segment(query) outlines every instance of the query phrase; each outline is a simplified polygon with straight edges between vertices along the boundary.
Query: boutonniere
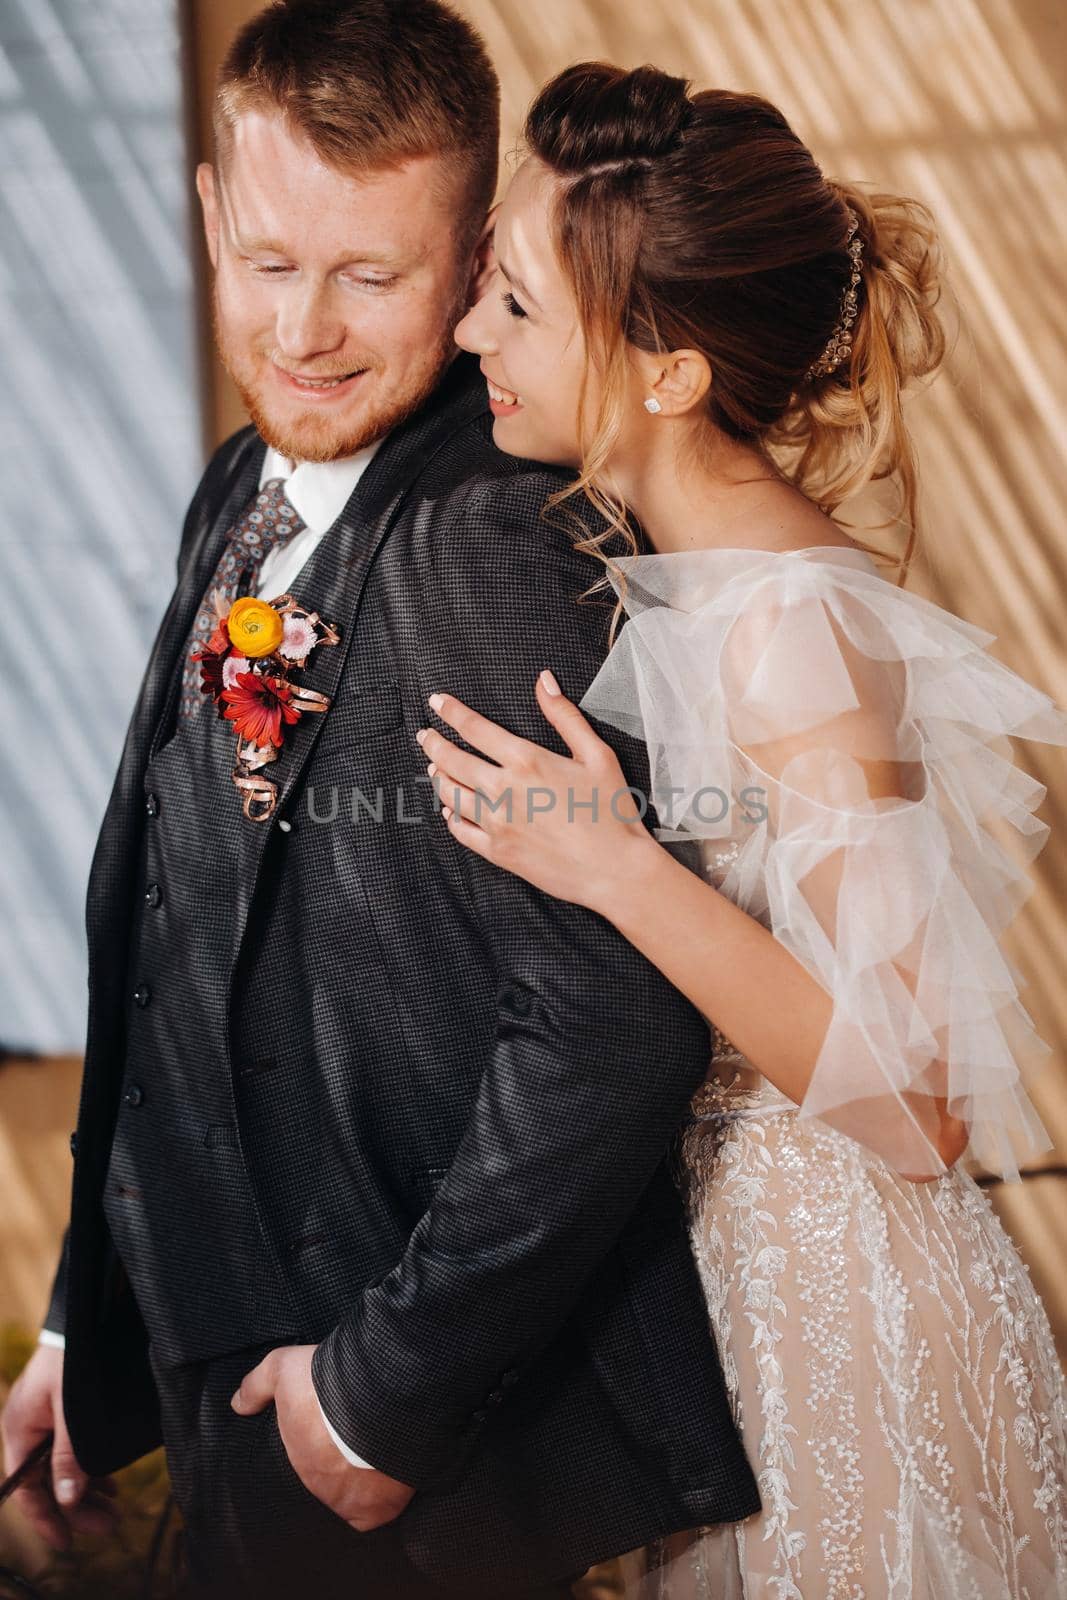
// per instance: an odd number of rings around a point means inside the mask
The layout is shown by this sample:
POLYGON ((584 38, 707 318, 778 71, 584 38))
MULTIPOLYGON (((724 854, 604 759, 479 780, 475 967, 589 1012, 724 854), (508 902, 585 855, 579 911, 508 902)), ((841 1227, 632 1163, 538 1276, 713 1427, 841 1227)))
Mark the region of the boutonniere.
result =
POLYGON ((206 646, 190 655, 201 666, 201 689, 214 702, 219 718, 231 722, 237 738, 232 782, 242 795, 244 816, 258 823, 269 819, 276 807, 278 787, 259 770, 276 760, 288 729, 306 713, 323 713, 330 707, 331 698, 294 680, 291 673, 305 668, 309 655, 320 645, 338 645, 341 636, 336 628, 286 594, 269 601, 247 596, 227 604, 217 590, 213 597, 218 624, 206 646))

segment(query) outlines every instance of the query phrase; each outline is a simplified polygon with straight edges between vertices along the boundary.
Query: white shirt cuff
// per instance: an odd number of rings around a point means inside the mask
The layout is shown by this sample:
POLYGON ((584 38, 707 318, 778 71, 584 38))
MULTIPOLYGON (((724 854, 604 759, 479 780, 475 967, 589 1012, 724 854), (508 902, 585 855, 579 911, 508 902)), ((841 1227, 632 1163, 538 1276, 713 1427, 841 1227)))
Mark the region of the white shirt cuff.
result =
POLYGON ((65 1336, 46 1328, 42 1328, 39 1333, 38 1342, 40 1344, 61 1348, 65 1348, 65 1336))
POLYGON ((357 1467, 376 1471, 369 1462, 360 1457, 345 1444, 327 1417, 317 1396, 317 1401, 323 1421, 332 1439, 347 1461, 357 1467))

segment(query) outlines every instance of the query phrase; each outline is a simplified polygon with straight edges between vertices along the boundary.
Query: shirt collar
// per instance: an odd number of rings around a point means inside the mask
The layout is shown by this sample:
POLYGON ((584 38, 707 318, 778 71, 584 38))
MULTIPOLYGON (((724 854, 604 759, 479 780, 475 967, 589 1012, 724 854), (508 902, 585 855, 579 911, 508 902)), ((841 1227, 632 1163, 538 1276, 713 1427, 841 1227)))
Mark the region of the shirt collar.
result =
POLYGON ((260 477, 260 486, 274 478, 283 478, 287 498, 306 525, 316 533, 323 534, 338 518, 367 466, 384 439, 380 439, 351 455, 327 462, 298 462, 295 466, 271 446, 267 448, 260 477))

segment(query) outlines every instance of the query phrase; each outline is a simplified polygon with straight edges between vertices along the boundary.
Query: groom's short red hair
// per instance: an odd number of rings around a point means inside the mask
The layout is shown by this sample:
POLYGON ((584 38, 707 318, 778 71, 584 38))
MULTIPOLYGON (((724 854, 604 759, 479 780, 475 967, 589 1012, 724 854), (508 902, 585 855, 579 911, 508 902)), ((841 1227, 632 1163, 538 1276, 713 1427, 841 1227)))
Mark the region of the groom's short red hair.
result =
POLYGON ((213 110, 216 161, 225 163, 233 122, 243 111, 276 109, 308 140, 324 162, 346 172, 380 171, 417 156, 437 155, 454 165, 458 187, 457 244, 472 248, 496 193, 500 119, 498 78, 478 32, 442 0, 276 0, 239 29, 220 68, 213 110))

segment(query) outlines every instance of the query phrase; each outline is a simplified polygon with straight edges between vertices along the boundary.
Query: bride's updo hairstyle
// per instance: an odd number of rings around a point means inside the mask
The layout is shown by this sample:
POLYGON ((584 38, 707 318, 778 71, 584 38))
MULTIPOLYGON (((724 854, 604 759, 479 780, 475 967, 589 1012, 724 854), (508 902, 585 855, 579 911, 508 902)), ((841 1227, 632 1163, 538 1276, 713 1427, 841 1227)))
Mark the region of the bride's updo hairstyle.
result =
MULTIPOLYGON (((689 95, 688 82, 647 65, 629 72, 598 61, 571 66, 546 85, 529 112, 524 131, 526 149, 561 180, 553 217, 555 249, 574 292, 591 363, 603 380, 602 405, 582 444, 582 472, 575 484, 551 497, 550 507, 583 490, 612 525, 578 547, 607 560, 601 548, 618 530, 634 548, 623 505, 597 481, 619 435, 629 344, 645 352, 695 349, 707 357, 712 373, 706 416, 727 436, 765 450, 785 476, 828 513, 875 478, 896 478, 908 540, 898 580, 903 583, 916 541, 916 470, 900 402, 904 388, 938 369, 946 340, 935 310, 940 291, 939 247, 930 212, 920 202, 827 179, 779 110, 759 96, 710 89, 689 95), (812 376, 838 324, 852 269, 849 207, 858 219, 862 254, 850 355, 837 370, 812 376)), ((588 370, 578 410, 584 418, 588 370)))

